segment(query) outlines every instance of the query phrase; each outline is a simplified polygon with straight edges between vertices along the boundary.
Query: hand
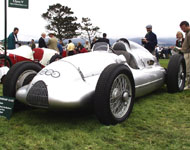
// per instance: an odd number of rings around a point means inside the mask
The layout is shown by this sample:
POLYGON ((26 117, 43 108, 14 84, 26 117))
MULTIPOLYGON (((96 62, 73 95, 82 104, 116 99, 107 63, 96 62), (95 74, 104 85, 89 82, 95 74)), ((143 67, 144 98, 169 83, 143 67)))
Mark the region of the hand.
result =
POLYGON ((145 43, 148 43, 147 39, 145 38, 141 40, 145 43))

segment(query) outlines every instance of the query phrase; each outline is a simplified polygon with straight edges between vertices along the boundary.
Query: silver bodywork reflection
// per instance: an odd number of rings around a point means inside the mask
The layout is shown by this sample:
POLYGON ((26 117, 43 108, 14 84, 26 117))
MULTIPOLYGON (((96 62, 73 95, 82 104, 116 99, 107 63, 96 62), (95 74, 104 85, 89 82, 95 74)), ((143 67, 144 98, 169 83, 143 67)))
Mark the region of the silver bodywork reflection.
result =
POLYGON ((133 75, 135 82, 135 97, 142 96, 155 90, 164 85, 166 72, 164 68, 160 66, 155 57, 151 54, 145 49, 141 46, 135 43, 130 41, 130 47, 127 43, 119 42, 124 44, 127 51, 131 57, 138 67, 139 68, 134 68, 129 65, 127 59, 122 55, 116 55, 113 51, 109 49, 100 51, 92 50, 92 52, 82 54, 78 54, 73 56, 67 57, 53 63, 47 66, 38 73, 31 82, 30 84, 20 88, 16 94, 16 98, 20 101, 28 105, 52 109, 56 109, 69 110, 79 108, 88 107, 92 103, 95 90, 99 77, 102 72, 108 65, 116 63, 120 63, 125 65, 129 67, 133 75))

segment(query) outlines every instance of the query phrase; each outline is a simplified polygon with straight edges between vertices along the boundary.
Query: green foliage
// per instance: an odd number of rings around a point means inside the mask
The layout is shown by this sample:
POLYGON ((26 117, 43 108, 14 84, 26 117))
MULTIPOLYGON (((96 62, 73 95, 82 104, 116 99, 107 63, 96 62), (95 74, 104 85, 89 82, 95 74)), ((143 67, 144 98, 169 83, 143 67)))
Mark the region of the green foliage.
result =
MULTIPOLYGON (((78 150, 190 150, 190 108, 189 110, 190 102, 190 92, 188 91, 172 94, 167 93, 166 87, 162 87, 161 89, 146 96, 136 99, 132 113, 129 118, 129 119, 122 123, 115 126, 105 126, 99 123, 93 112, 92 113, 86 112, 53 112, 48 110, 28 108, 15 112, 10 120, 0 118, 0 149, 3 150, 78 150)), ((161 64, 166 64, 167 60, 160 60, 161 64)))
POLYGON ((97 36, 97 34, 100 34, 99 29, 101 29, 97 26, 93 26, 91 22, 91 19, 89 18, 84 18, 83 16, 82 21, 80 28, 82 32, 81 34, 81 38, 86 39, 84 40, 88 39, 90 43, 92 43, 91 40, 93 38, 97 36))
POLYGON ((56 5, 49 6, 49 8, 46 13, 43 13, 42 16, 44 19, 48 21, 48 25, 46 27, 49 31, 53 31, 56 35, 56 37, 63 40, 63 39, 67 39, 71 38, 76 37, 79 35, 80 35, 77 31, 79 28, 80 24, 75 21, 77 21, 77 17, 73 16, 74 12, 70 10, 72 9, 66 6, 62 6, 61 4, 54 4, 56 5))

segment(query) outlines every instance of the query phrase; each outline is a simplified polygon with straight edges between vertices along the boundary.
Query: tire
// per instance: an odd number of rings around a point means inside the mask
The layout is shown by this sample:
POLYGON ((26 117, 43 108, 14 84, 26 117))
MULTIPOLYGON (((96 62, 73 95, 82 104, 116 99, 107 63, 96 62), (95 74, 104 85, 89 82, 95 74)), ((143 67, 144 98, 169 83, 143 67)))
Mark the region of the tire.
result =
POLYGON ((50 63, 51 63, 58 60, 64 58, 60 55, 56 54, 52 56, 49 62, 50 63))
POLYGON ((135 92, 135 86, 133 76, 130 70, 127 66, 120 64, 112 64, 110 65, 104 69, 100 76, 95 90, 94 103, 94 107, 95 113, 97 117, 100 122, 106 125, 114 125, 118 123, 122 122, 128 118, 132 110, 134 104, 135 92), (118 112, 118 113, 113 110, 117 110, 119 107, 123 109, 118 112), (116 103, 112 104, 113 100, 115 100, 117 99, 116 103), (120 84, 119 81, 123 81, 124 84, 120 84), (114 106, 114 105, 118 105, 119 103, 119 106, 114 106))
POLYGON ((173 93, 178 92, 184 91, 183 90, 185 86, 186 70, 185 60, 183 56, 180 54, 177 54, 173 55, 170 59, 167 70, 167 82, 166 80, 167 85, 167 89, 169 93, 173 93))
MULTIPOLYGON (((3 86, 3 96, 11 97, 15 97, 16 93, 17 90, 21 87, 25 85, 29 84, 34 77, 41 69, 41 67, 37 64, 32 62, 26 61, 21 61, 23 62, 19 62, 12 66, 10 70, 8 72, 5 78, 5 80, 3 86)), ((17 100, 15 103, 16 106, 14 107, 18 107, 19 103, 17 100)))
POLYGON ((0 67, 5 66, 4 62, 5 64, 5 57, 6 59, 6 64, 8 65, 6 65, 9 69, 12 65, 12 64, 11 60, 9 56, 6 56, 2 54, 0 54, 0 67))

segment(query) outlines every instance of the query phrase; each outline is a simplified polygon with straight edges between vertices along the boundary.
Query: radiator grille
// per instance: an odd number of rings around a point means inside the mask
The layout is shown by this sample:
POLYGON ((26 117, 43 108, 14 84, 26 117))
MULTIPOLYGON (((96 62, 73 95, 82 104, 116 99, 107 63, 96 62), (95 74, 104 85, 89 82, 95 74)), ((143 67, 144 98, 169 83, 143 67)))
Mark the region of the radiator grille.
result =
POLYGON ((48 100, 48 92, 46 84, 42 81, 39 81, 35 83, 29 91, 27 96, 26 101, 31 105, 41 107, 46 107, 46 109, 49 105, 48 100))

